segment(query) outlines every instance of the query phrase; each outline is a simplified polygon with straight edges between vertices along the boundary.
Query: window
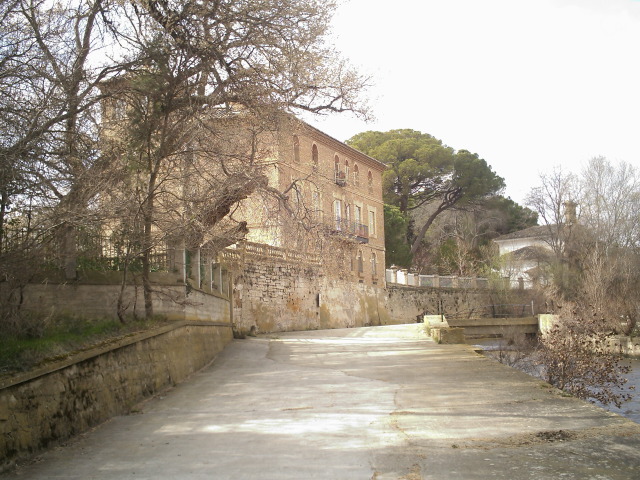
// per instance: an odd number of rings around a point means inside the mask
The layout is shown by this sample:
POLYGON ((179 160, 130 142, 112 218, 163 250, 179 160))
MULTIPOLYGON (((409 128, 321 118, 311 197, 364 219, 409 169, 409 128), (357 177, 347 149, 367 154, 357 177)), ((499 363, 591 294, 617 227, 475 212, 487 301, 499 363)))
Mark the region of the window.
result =
POLYGON ((345 204, 345 221, 347 225, 349 225, 351 221, 351 205, 347 204, 345 204))
POLYGON ((376 277, 377 275, 377 261, 376 254, 372 252, 371 257, 371 269, 372 277, 376 277))
POLYGON ((363 219, 362 206, 356 204, 354 212, 354 220, 353 227, 355 234, 359 237, 368 238, 367 227, 363 223, 363 219))
POLYGON ((340 160, 338 155, 335 155, 334 160, 335 183, 343 187, 346 186, 346 179, 345 174, 344 172, 340 170, 340 160))
POLYGON ((353 172, 354 184, 357 188, 358 187, 360 186, 359 175, 359 168, 357 164, 354 164, 353 172))
POLYGON ((376 214, 375 210, 370 210, 369 213, 369 235, 371 236, 375 236, 376 234, 376 214))
POLYGON ((345 172, 344 170, 345 180, 347 180, 348 182, 350 172, 350 168, 348 160, 345 160, 345 172))
POLYGON ((368 189, 369 193, 373 193, 373 176, 371 171, 369 171, 368 174, 368 189))
POLYGON ((363 273, 364 271, 363 260, 363 256, 362 251, 359 251, 357 257, 357 263, 358 273, 363 273))
POLYGON ((342 222, 342 201, 340 200, 334 200, 334 208, 335 228, 338 232, 339 231, 341 230, 342 222))
POLYGON ((313 144, 312 149, 312 165, 314 169, 317 169, 318 167, 318 149, 316 145, 317 144, 313 144))
POLYGON ((358 205, 356 205, 355 208, 355 223, 359 225, 362 224, 362 207, 358 205))
POLYGON ((299 139, 297 135, 293 135, 293 144, 294 162, 299 163, 300 161, 300 156, 299 139))

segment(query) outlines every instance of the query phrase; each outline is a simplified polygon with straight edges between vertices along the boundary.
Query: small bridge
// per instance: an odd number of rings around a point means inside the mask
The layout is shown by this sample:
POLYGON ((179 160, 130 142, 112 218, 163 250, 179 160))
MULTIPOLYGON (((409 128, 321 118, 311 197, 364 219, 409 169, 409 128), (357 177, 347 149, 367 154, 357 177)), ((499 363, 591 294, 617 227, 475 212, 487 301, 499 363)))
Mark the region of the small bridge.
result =
POLYGON ((513 335, 536 335, 539 331, 539 321, 538 316, 533 314, 533 304, 502 304, 500 305, 492 305, 480 306, 468 311, 456 311, 446 312, 441 306, 437 315, 425 315, 424 320, 429 323, 439 323, 450 328, 464 328, 464 337, 468 338, 491 337, 503 337, 513 335))
POLYGON ((464 334, 466 338, 489 337, 500 337, 518 334, 523 334, 534 335, 538 333, 539 329, 538 317, 530 316, 532 317, 510 318, 467 318, 465 319, 447 318, 446 321, 450 327, 457 328, 464 328, 464 334))

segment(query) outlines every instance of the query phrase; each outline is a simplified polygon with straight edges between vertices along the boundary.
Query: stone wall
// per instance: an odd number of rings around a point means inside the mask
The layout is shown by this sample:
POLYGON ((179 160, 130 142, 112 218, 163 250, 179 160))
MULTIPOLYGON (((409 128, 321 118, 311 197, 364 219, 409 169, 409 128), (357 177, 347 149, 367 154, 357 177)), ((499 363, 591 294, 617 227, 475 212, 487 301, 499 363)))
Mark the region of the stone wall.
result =
POLYGON ((618 353, 622 355, 633 357, 640 357, 640 338, 636 337, 622 336, 615 336, 609 339, 609 347, 613 352, 618 353))
POLYGON ((473 311, 481 312, 482 308, 491 305, 517 304, 530 305, 533 299, 531 293, 526 291, 512 290, 460 289, 449 288, 445 289, 418 287, 397 286, 387 285, 388 298, 387 307, 390 323, 401 323, 422 322, 423 315, 438 315, 442 313, 446 316, 466 316, 473 311))
MULTIPOLYGON (((90 284, 80 283, 58 284, 49 283, 47 284, 30 284, 25 287, 23 309, 41 312, 45 311, 58 315, 76 315, 80 314, 84 317, 117 318, 116 305, 121 286, 114 284, 90 284)), ((215 292, 208 293, 188 288, 184 285, 169 285, 155 284, 154 289, 154 313, 164 315, 171 320, 186 320, 230 322, 229 299, 215 292)), ((144 316, 144 304, 142 287, 126 286, 125 301, 128 306, 127 314, 133 314, 134 310, 140 316, 144 316)))
POLYGON ((357 278, 347 275, 343 278, 325 274, 321 266, 314 264, 305 265, 298 262, 289 262, 278 259, 247 257, 240 272, 235 274, 233 300, 233 323, 239 334, 351 327, 422 322, 422 314, 464 315, 473 310, 480 312, 482 308, 491 305, 516 304, 530 305, 533 299, 531 292, 516 290, 498 290, 463 288, 430 288, 387 285, 386 289, 359 283, 357 278))
POLYGON ((159 391, 182 381, 194 372, 209 364, 232 338, 231 325, 200 322, 180 322, 157 330, 119 340, 113 344, 81 353, 67 359, 21 376, 15 376, 0 381, 0 466, 0 470, 20 458, 34 453, 87 430, 113 416, 129 412, 135 404, 159 391))
POLYGON ((357 279, 332 278, 324 275, 320 267, 311 265, 306 266, 299 263, 276 262, 269 259, 252 259, 246 261, 241 274, 235 277, 233 300, 234 309, 233 318, 235 327, 240 334, 320 329, 357 327, 362 326, 389 324, 390 320, 386 308, 386 293, 384 289, 359 283, 357 279))

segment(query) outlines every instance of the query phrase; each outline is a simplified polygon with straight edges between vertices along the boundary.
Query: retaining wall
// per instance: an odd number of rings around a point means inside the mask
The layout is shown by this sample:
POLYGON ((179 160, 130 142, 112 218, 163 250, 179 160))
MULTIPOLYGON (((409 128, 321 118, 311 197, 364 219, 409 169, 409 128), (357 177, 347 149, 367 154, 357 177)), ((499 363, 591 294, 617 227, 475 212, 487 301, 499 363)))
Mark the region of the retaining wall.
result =
POLYGON ((459 289, 449 288, 445 289, 437 288, 414 287, 387 285, 388 299, 387 305, 389 317, 393 323, 406 323, 416 321, 421 322, 424 314, 435 315, 442 313, 449 317, 464 316, 473 310, 479 311, 488 305, 511 304, 524 304, 529 305, 533 299, 532 294, 526 291, 473 289, 463 288, 459 289))
POLYGON ((135 404, 168 387, 181 382, 194 372, 209 364, 233 337, 229 323, 180 322, 154 331, 127 337, 108 345, 80 353, 37 370, 0 381, 0 471, 22 457, 35 453, 87 430, 113 416, 129 412, 135 404))
POLYGON ((383 288, 367 285, 351 278, 337 278, 325 276, 320 266, 274 261, 267 259, 253 259, 246 262, 241 273, 235 277, 233 300, 234 309, 233 320, 235 328, 241 333, 261 333, 369 326, 389 324, 391 321, 386 308, 386 292, 383 288))
MULTIPOLYGON (((25 287, 22 307, 24 310, 45 311, 57 314, 81 315, 85 317, 117 318, 117 301, 120 291, 120 286, 116 284, 94 284, 78 283, 58 284, 50 283, 48 284, 30 284, 25 287)), ((189 288, 184 285, 169 285, 155 284, 153 301, 154 312, 165 316, 171 320, 187 320, 229 322, 231 313, 228 298, 215 292, 209 293, 189 288)), ((144 304, 142 287, 130 285, 126 287, 124 300, 128 308, 126 313, 144 316, 144 304)))
POLYGON ((610 348, 615 352, 624 355, 634 357, 640 357, 640 338, 636 337, 622 336, 616 336, 609 339, 608 343, 610 348))

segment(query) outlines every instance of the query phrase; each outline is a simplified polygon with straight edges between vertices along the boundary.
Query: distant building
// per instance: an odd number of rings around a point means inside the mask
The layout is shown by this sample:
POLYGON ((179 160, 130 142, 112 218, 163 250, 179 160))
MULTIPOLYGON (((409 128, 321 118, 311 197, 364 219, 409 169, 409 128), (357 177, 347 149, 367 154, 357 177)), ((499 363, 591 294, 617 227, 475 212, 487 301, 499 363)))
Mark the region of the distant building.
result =
POLYGON ((576 213, 577 203, 568 201, 564 205, 564 221, 558 224, 535 226, 498 237, 494 241, 498 246, 501 259, 501 275, 509 280, 510 285, 514 288, 531 288, 537 285, 547 284, 549 280, 548 268, 559 253, 564 251, 576 232, 580 231, 576 213))
MULTIPOLYGON (((230 299, 233 328, 239 333, 335 328, 383 324, 388 321, 385 292, 384 206, 382 196, 382 176, 386 165, 354 149, 289 114, 274 111, 257 117, 243 107, 232 106, 212 111, 191 125, 175 125, 178 132, 188 136, 188 142, 162 170, 162 200, 156 202, 156 220, 151 231, 158 240, 154 243, 153 258, 161 260, 153 272, 158 281, 182 284, 206 294, 219 295, 230 299)), ((127 145, 118 145, 124 123, 117 120, 127 112, 126 105, 113 101, 104 105, 105 137, 123 152, 127 145)), ((111 236, 117 225, 108 224, 105 229, 106 236, 111 236)), ((144 178, 146 171, 133 173, 144 178)), ((112 197, 121 198, 118 191, 112 197)))
POLYGON ((553 254, 550 244, 551 231, 549 226, 536 226, 498 237, 494 241, 498 246, 501 259, 501 276, 508 279, 512 288, 531 288, 538 284, 545 284, 547 280, 545 270, 553 254))

